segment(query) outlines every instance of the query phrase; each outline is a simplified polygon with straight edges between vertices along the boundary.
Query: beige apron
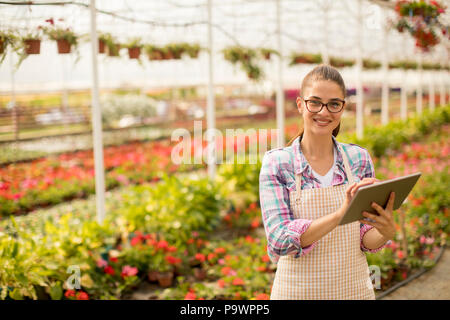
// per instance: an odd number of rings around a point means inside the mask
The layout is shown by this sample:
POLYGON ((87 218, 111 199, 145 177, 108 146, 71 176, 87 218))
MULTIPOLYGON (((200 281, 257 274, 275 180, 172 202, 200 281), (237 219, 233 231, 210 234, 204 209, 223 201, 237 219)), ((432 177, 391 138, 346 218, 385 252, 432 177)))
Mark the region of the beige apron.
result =
MULTIPOLYGON (((281 256, 278 262, 270 299, 275 300, 296 300, 319 299, 323 300, 340 299, 375 299, 374 291, 370 277, 367 260, 360 248, 360 222, 356 222, 337 227, 318 241, 315 247, 307 255, 295 258, 291 255, 281 256)), ((346 155, 339 144, 339 149, 343 157, 345 170, 349 182, 343 185, 301 190, 301 176, 296 174, 296 190, 290 191, 290 206, 296 220, 300 218, 313 220, 332 213, 338 210, 345 198, 345 190, 354 180, 346 155)))

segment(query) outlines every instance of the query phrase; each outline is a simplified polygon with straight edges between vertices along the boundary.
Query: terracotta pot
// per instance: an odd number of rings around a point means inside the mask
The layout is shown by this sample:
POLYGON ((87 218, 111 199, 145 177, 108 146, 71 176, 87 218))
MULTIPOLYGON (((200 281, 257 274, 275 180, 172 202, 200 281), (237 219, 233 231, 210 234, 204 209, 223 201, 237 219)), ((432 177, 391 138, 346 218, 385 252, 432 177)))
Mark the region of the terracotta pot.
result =
POLYGON ((201 281, 206 279, 207 275, 207 274, 206 270, 205 270, 201 268, 194 268, 194 275, 197 279, 201 281))
POLYGON ((149 271, 148 274, 148 280, 151 282, 157 282, 158 280, 158 272, 156 271, 149 271))
POLYGON ((0 40, 0 54, 3 54, 4 52, 4 41, 2 40, 0 40))
POLYGON ((40 54, 40 48, 41 40, 35 40, 27 39, 29 40, 24 40, 26 54, 30 55, 31 54, 40 54))
POLYGON ((108 51, 108 56, 115 57, 119 56, 119 52, 121 48, 121 45, 119 44, 117 45, 116 46, 116 52, 114 52, 108 51))
POLYGON ((99 39, 98 47, 99 53, 103 54, 104 52, 105 54, 105 45, 104 41, 100 40, 99 39))
POLYGON ((264 56, 265 60, 270 60, 271 54, 269 53, 265 53, 264 56))
POLYGON ((61 40, 57 40, 58 52, 60 54, 67 54, 71 52, 71 44, 67 41, 63 39, 59 39, 61 40))
POLYGON ((173 272, 171 271, 169 272, 159 272, 157 278, 158 278, 158 282, 160 286, 165 288, 171 286, 173 281, 173 272))
POLYGON ((134 47, 136 48, 128 48, 129 58, 132 59, 139 59, 140 53, 141 51, 139 47, 134 47))

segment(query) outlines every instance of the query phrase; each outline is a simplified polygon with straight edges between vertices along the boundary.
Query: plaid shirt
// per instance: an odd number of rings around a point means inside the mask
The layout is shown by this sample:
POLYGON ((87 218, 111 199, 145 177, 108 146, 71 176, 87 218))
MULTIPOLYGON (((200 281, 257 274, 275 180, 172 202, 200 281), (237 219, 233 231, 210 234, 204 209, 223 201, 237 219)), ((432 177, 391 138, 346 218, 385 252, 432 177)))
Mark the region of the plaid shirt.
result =
MULTIPOLYGON (((273 149, 264 154, 259 180, 261 211, 268 243, 267 250, 271 261, 276 263, 280 256, 292 254, 297 258, 310 252, 317 243, 316 242, 302 249, 300 242, 300 238, 310 225, 313 220, 301 219, 295 219, 289 205, 289 191, 296 189, 295 174, 301 174, 302 189, 321 188, 320 181, 314 176, 311 167, 301 151, 300 138, 295 139, 291 146, 273 149)), ((333 175, 332 186, 336 186, 347 183, 342 154, 337 146, 340 144, 347 156, 356 183, 367 177, 375 177, 373 162, 367 150, 355 144, 340 143, 332 136, 337 155, 336 164, 333 175)), ((372 250, 365 248, 362 240, 365 233, 374 227, 361 223, 360 234, 360 246, 362 251, 376 252, 382 249, 386 244, 379 248, 372 250)))

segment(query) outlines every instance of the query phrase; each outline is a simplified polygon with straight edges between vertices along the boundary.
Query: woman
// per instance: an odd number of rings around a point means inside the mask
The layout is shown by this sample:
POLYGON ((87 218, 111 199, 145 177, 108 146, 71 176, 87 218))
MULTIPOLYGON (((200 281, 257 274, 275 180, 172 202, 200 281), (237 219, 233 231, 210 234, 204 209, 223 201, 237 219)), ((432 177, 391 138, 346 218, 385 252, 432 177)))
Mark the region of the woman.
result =
POLYGON ((395 228, 392 213, 394 194, 393 192, 385 209, 374 203, 373 206, 380 216, 364 213, 365 217, 370 219, 338 226, 353 196, 359 187, 376 182, 372 160, 367 150, 357 145, 341 143, 336 140, 340 125, 340 121, 345 105, 345 87, 342 77, 336 69, 327 65, 320 65, 307 74, 302 83, 300 92, 301 96, 296 101, 298 109, 303 118, 303 129, 298 136, 291 140, 288 147, 274 149, 269 151, 264 155, 260 176, 260 198, 264 225, 268 243, 268 254, 272 261, 278 264, 270 299, 375 299, 374 292, 364 251, 376 252, 384 247, 388 241, 394 238, 395 228))

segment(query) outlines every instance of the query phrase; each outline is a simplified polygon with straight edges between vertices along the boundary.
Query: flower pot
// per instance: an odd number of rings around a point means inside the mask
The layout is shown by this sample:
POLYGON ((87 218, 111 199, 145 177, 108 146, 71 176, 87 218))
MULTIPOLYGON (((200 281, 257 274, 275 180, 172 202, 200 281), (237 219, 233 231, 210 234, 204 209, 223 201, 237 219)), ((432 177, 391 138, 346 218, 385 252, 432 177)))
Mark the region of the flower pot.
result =
POLYGON ((67 54, 71 52, 71 44, 67 41, 63 39, 59 39, 61 40, 57 40, 58 53, 61 54, 67 54))
POLYGON ((105 42, 101 40, 99 40, 98 47, 99 53, 103 54, 104 52, 105 54, 105 42))
POLYGON ((194 268, 194 275, 196 278, 197 279, 201 281, 205 280, 207 276, 207 274, 206 270, 205 270, 201 268, 194 268))
POLYGON ((4 53, 4 49, 5 45, 4 47, 4 41, 2 40, 0 40, 0 54, 3 54, 4 53))
POLYGON ((173 272, 171 271, 167 272, 159 272, 157 276, 158 282, 160 286, 165 288, 171 286, 173 281, 173 272))
POLYGON ((157 282, 158 280, 158 272, 156 271, 149 271, 148 274, 148 280, 151 282, 157 282))
POLYGON ((141 51, 139 47, 136 47, 132 48, 128 48, 128 52, 130 60, 131 59, 139 59, 140 54, 140 50, 141 51))
POLYGON ((26 54, 30 55, 31 54, 40 54, 40 48, 41 40, 37 40, 29 39, 28 40, 24 40, 26 54))
POLYGON ((269 53, 265 53, 264 56, 265 61, 266 60, 270 60, 271 54, 269 53))
POLYGON ((116 50, 112 51, 108 51, 108 56, 115 57, 119 56, 119 52, 121 48, 121 46, 119 43, 118 45, 114 45, 116 46, 116 50))

